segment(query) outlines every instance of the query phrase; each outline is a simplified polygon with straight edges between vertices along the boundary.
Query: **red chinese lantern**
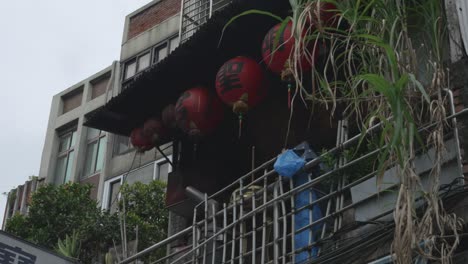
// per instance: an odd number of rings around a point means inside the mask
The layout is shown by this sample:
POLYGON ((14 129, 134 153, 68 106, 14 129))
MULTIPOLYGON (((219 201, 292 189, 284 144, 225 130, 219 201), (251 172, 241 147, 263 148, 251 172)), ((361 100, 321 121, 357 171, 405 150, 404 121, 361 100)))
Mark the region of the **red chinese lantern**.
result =
POLYGON ((183 131, 188 134, 191 138, 195 139, 209 134, 214 131, 222 120, 224 115, 222 105, 218 98, 210 93, 205 87, 198 86, 188 90, 181 95, 178 100, 175 107, 175 114, 177 126, 183 131))
MULTIPOLYGON (((286 26, 283 31, 279 38, 277 45, 274 48, 275 39, 278 32, 282 24, 275 25, 266 35, 263 41, 262 46, 262 52, 263 60, 269 69, 276 74, 280 75, 285 68, 285 65, 293 51, 295 43, 295 39, 292 35, 292 22, 290 21, 286 26)), ((311 47, 310 52, 313 53, 313 61, 309 61, 304 53, 300 60, 299 65, 303 71, 307 71, 311 69, 313 63, 318 54, 318 47, 311 47)))
POLYGON ((257 63, 256 61, 250 58, 240 56, 232 59, 223 64, 216 76, 216 90, 218 95, 224 103, 232 107, 234 112, 239 116, 239 129, 241 129, 242 117, 249 109, 254 107, 260 103, 266 95, 267 91, 267 80, 261 67, 257 63))
POLYGON ((163 109, 162 114, 161 113, 163 123, 166 127, 170 129, 174 129, 176 126, 175 111, 175 107, 173 104, 169 104, 171 105, 168 105, 163 109))
POLYGON ((162 139, 166 136, 166 130, 161 121, 157 118, 150 118, 144 123, 142 132, 145 138, 149 138, 151 139, 153 144, 156 145, 160 143, 162 139))
POLYGON ((138 127, 134 129, 133 129, 130 135, 131 144, 139 151, 143 152, 149 150, 154 147, 154 145, 150 137, 145 136, 143 132, 143 128, 142 127, 138 127))

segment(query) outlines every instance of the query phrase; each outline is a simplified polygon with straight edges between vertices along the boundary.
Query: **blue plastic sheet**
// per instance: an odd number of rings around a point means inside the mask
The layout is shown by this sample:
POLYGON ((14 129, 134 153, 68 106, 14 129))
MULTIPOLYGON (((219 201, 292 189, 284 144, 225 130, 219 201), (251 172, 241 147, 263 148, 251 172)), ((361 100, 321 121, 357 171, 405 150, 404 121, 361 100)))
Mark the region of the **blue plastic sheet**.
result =
POLYGON ((305 163, 306 163, 304 159, 300 157, 292 150, 287 150, 287 151, 281 154, 277 159, 274 165, 274 170, 280 175, 284 177, 292 178, 296 173, 304 167, 305 163))

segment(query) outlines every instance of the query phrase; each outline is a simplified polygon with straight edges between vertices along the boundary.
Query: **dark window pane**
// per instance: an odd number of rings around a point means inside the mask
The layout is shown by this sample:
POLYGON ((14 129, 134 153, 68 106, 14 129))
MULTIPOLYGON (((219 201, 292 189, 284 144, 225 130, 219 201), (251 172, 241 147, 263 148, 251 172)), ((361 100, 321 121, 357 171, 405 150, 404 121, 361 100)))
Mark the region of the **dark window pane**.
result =
POLYGON ((118 198, 121 185, 121 183, 119 179, 118 181, 117 181, 110 183, 110 189, 108 205, 108 209, 109 209, 111 213, 115 213, 117 211, 118 207, 118 198))
POLYGON ((124 136, 116 136, 115 139, 114 150, 113 150, 115 155, 118 155, 126 151, 130 148, 129 142, 129 138, 124 136))
POLYGON ((169 172, 170 164, 167 162, 163 162, 165 163, 159 163, 158 166, 158 180, 162 181, 163 182, 167 182, 169 172))
POLYGON ((95 171, 100 171, 102 168, 106 151, 106 141, 107 143, 106 137, 104 137, 99 140, 99 144, 97 156, 96 162, 95 171))
POLYGON ((138 72, 142 71, 150 65, 150 54, 149 52, 143 55, 138 58, 138 72))
POLYGON ((158 61, 162 61, 163 59, 167 57, 167 53, 168 51, 166 46, 158 50, 158 61))
POLYGON ((65 183, 71 180, 71 175, 73 166, 74 156, 74 151, 71 151, 68 156, 67 166, 66 167, 64 183, 65 183))
POLYGON ((64 135, 61 139, 60 137, 59 149, 59 153, 60 153, 69 149, 70 142, 71 136, 71 134, 66 134, 68 135, 64 135))
POLYGON ((134 76, 136 72, 136 61, 134 61, 127 63, 125 66, 125 74, 124 79, 127 79, 134 76))
POLYGON ((63 183, 64 179, 65 172, 66 168, 67 156, 65 156, 57 159, 57 162, 55 176, 56 183, 63 183))
POLYGON ((70 148, 74 147, 76 140, 76 131, 73 131, 71 135, 71 141, 70 148))
POLYGON ((84 176, 88 176, 94 173, 95 171, 95 164, 97 152, 97 147, 98 145, 96 140, 95 142, 88 144, 86 152, 84 176))

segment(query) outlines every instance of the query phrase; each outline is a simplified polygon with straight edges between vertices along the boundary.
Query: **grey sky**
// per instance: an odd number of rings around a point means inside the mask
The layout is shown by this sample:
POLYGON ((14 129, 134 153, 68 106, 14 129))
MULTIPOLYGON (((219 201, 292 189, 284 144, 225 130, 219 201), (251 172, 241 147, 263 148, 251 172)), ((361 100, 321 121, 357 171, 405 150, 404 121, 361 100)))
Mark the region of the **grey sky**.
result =
MULTIPOLYGON (((1 126, 0 135, 0 193, 8 192, 12 188, 25 182, 29 176, 38 174, 52 96, 110 65, 114 59, 118 61, 125 16, 152 0, 84 0, 78 1, 56 0, 46 0, 36 1, 30 0, 16 1, 0 0, 0 78, 1 82, 0 121, 1 126)), ((0 195, 0 223, 2 223, 7 196, 0 195)))

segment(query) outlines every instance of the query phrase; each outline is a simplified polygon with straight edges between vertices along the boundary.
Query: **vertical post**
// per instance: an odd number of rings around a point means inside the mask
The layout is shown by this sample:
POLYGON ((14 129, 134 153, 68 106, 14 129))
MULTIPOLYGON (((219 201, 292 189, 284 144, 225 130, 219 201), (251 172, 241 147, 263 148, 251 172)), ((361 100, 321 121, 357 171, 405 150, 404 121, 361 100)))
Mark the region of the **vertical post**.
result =
POLYGON ((185 0, 181 0, 181 10, 179 16, 180 14, 179 29, 179 42, 182 43, 183 43, 183 38, 182 40, 183 33, 182 33, 184 26, 183 27, 184 21, 183 17, 184 17, 185 0))
MULTIPOLYGON (((212 225, 212 233, 213 235, 216 234, 216 211, 215 206, 212 202, 211 207, 212 225)), ((212 264, 216 264, 216 244, 217 238, 214 238, 212 241, 212 264)))
POLYGON ((213 10, 213 0, 209 0, 209 18, 211 18, 213 10))
MULTIPOLYGON (((252 251, 252 259, 251 263, 256 263, 256 213, 254 213, 252 217, 252 247, 251 245, 252 251)), ((252 211, 255 212, 256 208, 256 199, 255 188, 253 191, 252 198, 252 211)))
MULTIPOLYGON (((197 211, 195 207, 194 211, 193 222, 192 241, 192 248, 195 249, 198 245, 198 241, 197 222, 197 217, 196 219, 197 211)), ((196 249, 192 254, 192 263, 197 263, 198 261, 198 249, 196 249)))
POLYGON ((222 259, 222 263, 225 263, 226 261, 227 255, 226 257, 227 243, 227 230, 225 229, 227 225, 227 208, 226 203, 223 203, 223 228, 225 231, 223 237, 223 248, 222 259))
MULTIPOLYGON (((277 264, 278 262, 280 248, 279 247, 279 225, 278 221, 279 221, 278 203, 279 202, 275 201, 273 207, 273 226, 274 232, 273 230, 274 236, 274 242, 273 240, 274 246, 274 250, 273 248, 274 254, 274 258, 273 263, 277 264)), ((277 181, 274 186, 274 198, 275 200, 278 196, 278 181, 277 181)))
POLYGON ((237 204, 237 197, 236 192, 234 192, 233 197, 233 204, 232 208, 233 212, 232 218, 234 225, 233 223, 232 230, 232 234, 231 253, 231 263, 234 263, 235 254, 236 238, 236 233, 237 225, 235 224, 237 220, 237 208, 236 210, 237 204))
MULTIPOLYGON (((243 257, 246 249, 244 247, 245 225, 245 221, 241 220, 239 224, 239 253, 240 251, 239 258, 239 264, 243 264, 243 257)), ((244 193, 243 179, 240 179, 239 186, 240 184, 239 193, 239 219, 242 219, 243 215, 244 211, 243 209, 244 193)))
MULTIPOLYGON (((296 210, 295 203, 295 194, 291 194, 291 248, 292 250, 291 263, 295 263, 295 254, 296 256, 295 247, 295 213, 296 215, 295 208, 296 210)), ((294 189, 294 185, 292 180, 289 181, 290 185, 290 190, 294 189)))
MULTIPOLYGON (((266 263, 265 254, 266 254, 266 250, 267 238, 266 240, 267 232, 267 226, 268 224, 266 208, 263 209, 262 220, 262 233, 261 258, 261 262, 259 263, 266 263)), ((263 204, 267 204, 267 191, 266 193, 267 187, 267 177, 264 177, 263 190, 263 204)), ((266 170, 265 169, 264 175, 266 174, 266 170)))
MULTIPOLYGON (((208 238, 208 217, 209 219, 208 212, 208 197, 206 193, 204 195, 204 237, 203 242, 205 242, 208 238)), ((203 250, 203 259, 202 263, 205 264, 206 264, 207 254, 207 243, 204 243, 203 250)))
MULTIPOLYGON (((284 200, 281 200, 281 206, 283 221, 283 226, 282 249, 282 263, 285 264, 286 264, 287 250, 287 215, 286 208, 284 200)), ((278 177, 279 190, 279 194, 282 195, 283 195, 284 191, 283 190, 283 186, 281 181, 281 177, 278 177)), ((292 181, 292 179, 288 180, 291 181, 292 181)))

